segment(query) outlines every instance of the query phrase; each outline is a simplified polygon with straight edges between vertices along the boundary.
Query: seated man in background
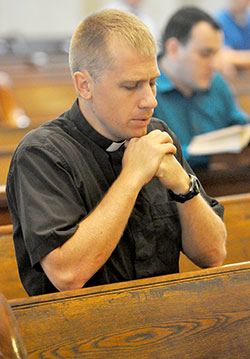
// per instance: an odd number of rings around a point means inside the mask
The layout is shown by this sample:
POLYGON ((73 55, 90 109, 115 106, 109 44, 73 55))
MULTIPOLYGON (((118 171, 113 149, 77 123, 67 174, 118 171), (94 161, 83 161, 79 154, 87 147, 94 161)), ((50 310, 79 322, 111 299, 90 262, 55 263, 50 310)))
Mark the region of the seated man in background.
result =
POLYGON ((215 17, 218 22, 221 26, 223 30, 224 34, 224 47, 222 53, 222 59, 224 66, 223 72, 227 75, 233 77, 234 73, 237 75, 237 68, 239 69, 250 68, 250 16, 249 12, 250 6, 250 0, 229 0, 229 6, 225 9, 220 10, 215 17))
POLYGON ((226 82, 219 74, 215 72, 217 63, 217 55, 221 48, 222 36, 221 28, 213 18, 203 11, 195 7, 185 7, 178 10, 169 20, 162 35, 162 49, 158 59, 161 75, 157 80, 157 97, 158 105, 154 111, 154 115, 164 121, 177 136, 183 148, 185 157, 193 169, 206 168, 209 163, 209 157, 205 156, 189 157, 187 148, 193 136, 237 124, 245 124, 249 121, 247 115, 238 107, 226 82))
POLYGON ((202 267, 221 266, 225 257, 226 230, 222 220, 223 208, 216 200, 207 196, 183 157, 181 147, 176 137, 162 121, 151 118, 156 104, 156 79, 159 75, 156 56, 156 43, 147 26, 133 14, 116 10, 106 10, 89 16, 77 28, 72 38, 69 56, 71 69, 78 98, 70 109, 55 120, 51 121, 32 131, 21 141, 14 154, 8 175, 6 192, 13 223, 13 234, 20 276, 25 289, 31 295, 67 290, 178 272, 179 256, 181 250, 195 263, 202 267))

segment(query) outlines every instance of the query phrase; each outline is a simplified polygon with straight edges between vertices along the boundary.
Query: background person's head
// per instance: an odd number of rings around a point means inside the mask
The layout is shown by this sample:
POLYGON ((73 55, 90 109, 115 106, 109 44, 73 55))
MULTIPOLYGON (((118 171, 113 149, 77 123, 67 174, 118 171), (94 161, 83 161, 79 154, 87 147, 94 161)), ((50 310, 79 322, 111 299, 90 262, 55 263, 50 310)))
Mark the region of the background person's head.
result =
POLYGON ((188 90, 200 90, 205 89, 209 86, 213 73, 216 68, 216 56, 221 47, 222 39, 222 31, 220 25, 208 14, 199 8, 193 7, 183 7, 174 14, 169 20, 163 32, 161 44, 162 48, 159 58, 164 68, 177 83, 181 87, 188 90))

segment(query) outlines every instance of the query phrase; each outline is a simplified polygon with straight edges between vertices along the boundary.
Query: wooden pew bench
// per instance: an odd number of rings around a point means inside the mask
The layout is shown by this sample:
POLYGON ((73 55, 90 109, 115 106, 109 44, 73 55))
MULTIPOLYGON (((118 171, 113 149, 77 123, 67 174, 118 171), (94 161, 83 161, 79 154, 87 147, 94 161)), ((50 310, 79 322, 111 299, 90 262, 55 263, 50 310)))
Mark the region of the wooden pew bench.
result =
POLYGON ((30 130, 30 128, 28 129, 9 129, 4 127, 0 125, 0 186, 2 186, 6 185, 7 176, 9 168, 10 163, 15 149, 18 144, 21 140, 30 130))
POLYGON ((14 245, 12 237, 12 225, 6 225, 4 226, 0 226, 0 292, 7 298, 19 298, 26 297, 27 294, 23 287, 19 276, 16 259, 14 245))
POLYGON ((205 170, 196 171, 196 173, 208 195, 215 197, 238 194, 246 193, 250 191, 250 146, 247 146, 241 153, 237 154, 230 153, 218 154, 212 156, 211 163, 209 169, 205 170))
POLYGON ((0 292, 0 357, 3 359, 28 359, 27 352, 23 340, 22 336, 13 312, 9 304, 4 296, 0 292))
POLYGON ((9 301, 19 326, 30 359, 39 358, 78 358, 105 359, 119 358, 130 359, 140 358, 147 359, 152 358, 219 359, 248 359, 250 355, 250 298, 249 293, 250 271, 250 262, 246 263, 202 270, 197 272, 171 275, 78 290, 9 301))
POLYGON ((8 206, 5 189, 5 186, 1 186, 0 184, 0 226, 5 225, 11 224, 12 223, 11 216, 9 211, 8 206))
MULTIPOLYGON (((225 264, 229 264, 247 261, 250 261, 250 194, 243 195, 227 196, 219 199, 221 203, 225 205, 225 222, 228 232, 227 249, 228 253, 225 264)), ((8 299, 13 298, 21 298, 27 295, 21 284, 18 272, 12 236, 12 226, 10 225, 0 226, 0 290, 8 299)), ((185 256, 181 253, 180 260, 180 272, 188 272, 201 269, 196 266, 185 256)))
POLYGON ((41 67, 31 66, 24 63, 14 64, 2 66, 2 71, 5 71, 11 77, 12 85, 12 95, 13 99, 19 107, 21 107, 29 118, 33 128, 38 126, 42 123, 58 117, 61 113, 70 108, 77 97, 70 71, 67 61, 62 63, 49 63, 41 67))

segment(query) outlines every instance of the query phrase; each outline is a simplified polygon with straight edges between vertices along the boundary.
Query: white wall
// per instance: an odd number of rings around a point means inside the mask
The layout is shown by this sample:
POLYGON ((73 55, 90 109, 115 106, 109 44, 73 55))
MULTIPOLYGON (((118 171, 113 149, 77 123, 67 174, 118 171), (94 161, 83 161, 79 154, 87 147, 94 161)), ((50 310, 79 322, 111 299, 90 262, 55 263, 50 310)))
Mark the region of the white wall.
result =
MULTIPOLYGON (((78 23, 91 12, 103 6, 111 0, 0 0, 0 37, 16 34, 23 35, 30 38, 39 37, 62 37, 71 35, 78 23)), ((164 25, 168 17, 181 5, 194 4, 212 13, 213 13, 228 2, 228 0, 144 0, 144 10, 151 16, 155 23, 157 29, 160 31, 164 25)))

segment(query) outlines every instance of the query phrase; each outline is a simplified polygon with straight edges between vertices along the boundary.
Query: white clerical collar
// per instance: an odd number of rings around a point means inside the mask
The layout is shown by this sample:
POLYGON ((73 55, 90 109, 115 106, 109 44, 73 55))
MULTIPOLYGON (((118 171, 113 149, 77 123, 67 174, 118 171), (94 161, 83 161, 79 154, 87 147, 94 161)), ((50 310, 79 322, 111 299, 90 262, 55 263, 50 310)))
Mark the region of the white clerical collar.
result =
POLYGON ((124 141, 120 142, 114 142, 105 150, 108 152, 113 152, 118 150, 126 141, 125 139, 124 141))

